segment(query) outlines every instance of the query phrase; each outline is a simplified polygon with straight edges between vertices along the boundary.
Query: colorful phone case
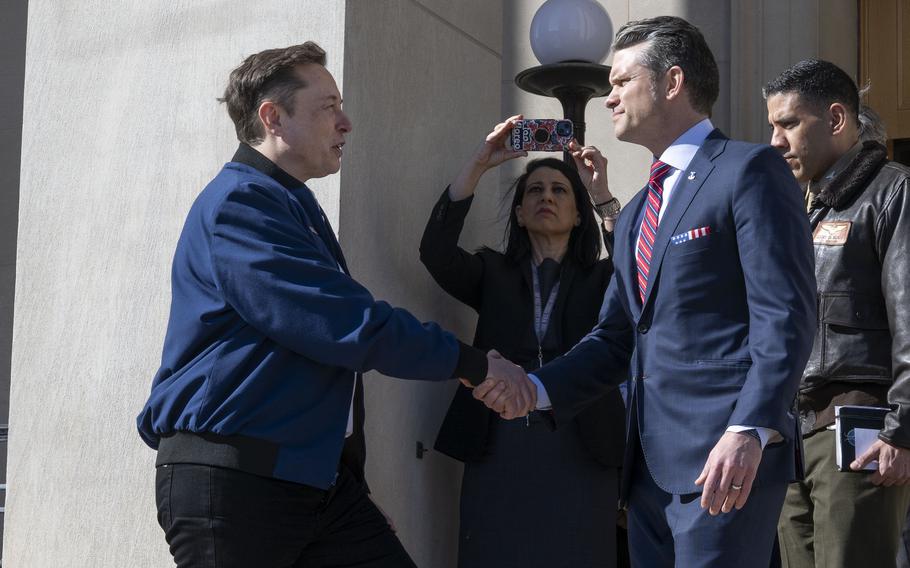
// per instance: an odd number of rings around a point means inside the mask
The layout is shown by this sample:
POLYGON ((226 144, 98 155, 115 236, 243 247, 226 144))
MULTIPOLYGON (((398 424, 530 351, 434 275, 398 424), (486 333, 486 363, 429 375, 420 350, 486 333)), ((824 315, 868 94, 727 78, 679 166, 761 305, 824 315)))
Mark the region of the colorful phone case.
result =
POLYGON ((511 135, 511 146, 514 150, 558 152, 564 151, 574 136, 574 128, 571 121, 563 119, 524 119, 513 127, 511 135))

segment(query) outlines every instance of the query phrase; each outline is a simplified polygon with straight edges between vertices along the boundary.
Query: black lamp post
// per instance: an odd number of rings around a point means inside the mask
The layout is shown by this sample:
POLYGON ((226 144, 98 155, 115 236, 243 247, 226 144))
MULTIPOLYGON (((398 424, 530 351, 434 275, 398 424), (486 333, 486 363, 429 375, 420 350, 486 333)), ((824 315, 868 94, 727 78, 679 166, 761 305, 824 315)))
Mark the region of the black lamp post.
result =
MULTIPOLYGON (((609 76, 611 68, 600 64, 576 61, 568 61, 538 66, 524 70, 516 76, 515 81, 518 87, 533 94, 557 98, 562 105, 564 117, 572 121, 576 140, 582 145, 585 141, 585 111, 588 101, 592 98, 602 97, 609 93, 610 87, 609 76)), ((567 154, 563 158, 570 163, 574 163, 567 154)))
MULTIPOLYGON (((518 87, 530 93, 557 98, 562 105, 564 117, 573 122, 575 139, 583 145, 585 140, 585 109, 589 99, 606 95, 610 89, 609 76, 611 67, 599 64, 608 54, 613 34, 612 23, 605 9, 598 0, 546 0, 535 14, 531 24, 530 41, 532 50, 542 65, 522 71, 514 78, 518 87)), ((564 152, 564 160, 573 166, 575 162, 564 152)))

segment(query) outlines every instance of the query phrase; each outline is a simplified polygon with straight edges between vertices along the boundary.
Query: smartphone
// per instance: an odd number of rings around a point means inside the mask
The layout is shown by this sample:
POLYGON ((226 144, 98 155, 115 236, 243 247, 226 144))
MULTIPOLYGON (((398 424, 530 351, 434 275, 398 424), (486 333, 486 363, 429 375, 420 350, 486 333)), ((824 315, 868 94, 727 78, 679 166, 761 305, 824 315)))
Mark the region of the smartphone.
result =
POLYGON ((523 119, 514 125, 511 135, 511 146, 514 150, 535 151, 565 151, 569 143, 574 139, 574 126, 570 120, 560 119, 523 119))

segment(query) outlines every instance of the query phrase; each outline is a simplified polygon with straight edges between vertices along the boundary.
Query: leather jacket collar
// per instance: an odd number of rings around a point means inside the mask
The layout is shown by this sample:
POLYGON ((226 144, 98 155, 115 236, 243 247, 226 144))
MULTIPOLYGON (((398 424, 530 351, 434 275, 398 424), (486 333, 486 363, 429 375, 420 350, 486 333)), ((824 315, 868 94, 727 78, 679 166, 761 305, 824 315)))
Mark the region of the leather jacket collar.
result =
POLYGON ((826 182, 816 198, 818 203, 837 210, 851 202, 855 196, 862 192, 887 159, 887 149, 876 141, 866 141, 852 162, 831 180, 826 182))

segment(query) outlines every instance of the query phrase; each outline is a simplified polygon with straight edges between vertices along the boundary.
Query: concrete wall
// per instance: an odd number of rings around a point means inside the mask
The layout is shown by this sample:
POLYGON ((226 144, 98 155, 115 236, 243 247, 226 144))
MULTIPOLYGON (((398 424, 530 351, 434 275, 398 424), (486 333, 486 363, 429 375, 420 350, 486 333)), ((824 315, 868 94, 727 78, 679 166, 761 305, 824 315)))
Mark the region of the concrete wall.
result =
MULTIPOLYGON (((19 180, 26 31, 27 0, 12 0, 4 3, 4 16, 0 24, 0 69, 0 137, 4 142, 0 151, 0 207, 0 424, 4 425, 8 423, 15 273, 19 180)), ((6 483, 6 468, 7 446, 4 435, 0 440, 0 483, 6 483)), ((2 536, 4 514, 0 513, 0 540, 2 536)), ((5 492, 0 492, 0 506, 4 505, 5 492)))
POLYGON ((838 65, 854 78, 858 78, 859 25, 857 0, 794 0, 787 2, 772 0, 744 0, 731 3, 731 83, 728 87, 731 94, 731 135, 745 140, 768 143, 769 139, 766 104, 761 95, 761 87, 791 65, 803 59, 816 58, 828 60, 838 65))
MULTIPOLYGON (((170 565, 167 548, 154 516, 154 454, 136 436, 134 418, 143 403, 158 364, 169 303, 169 264, 187 208, 206 182, 232 154, 236 144, 231 122, 217 101, 229 73, 248 53, 314 38, 330 52, 330 70, 341 80, 344 32, 344 3, 315 0, 273 2, 251 4, 186 0, 164 3, 129 0, 119 3, 34 0, 29 4, 17 273, 13 338, 9 491, 3 565, 14 568, 61 566, 125 567, 170 565)), ((337 218, 337 176, 316 184, 330 212, 337 218)))
MULTIPOLYGON (((341 176, 340 239, 355 277, 381 298, 408 309, 422 319, 438 321, 470 343, 475 318, 436 286, 418 259, 418 244, 433 204, 500 115, 501 7, 498 1, 472 0, 455 3, 444 0, 364 0, 347 2, 344 105, 355 126, 347 142, 341 176)), ((376 500, 395 519, 401 539, 419 567, 447 568, 455 565, 458 524, 458 502, 461 468, 456 461, 432 451, 418 460, 415 451, 417 440, 431 448, 455 386, 454 382, 432 384, 388 379, 371 372, 366 376, 368 476, 376 500)), ((498 245, 502 233, 497 221, 498 201, 495 172, 482 181, 461 243, 471 250, 483 243, 498 245)))

